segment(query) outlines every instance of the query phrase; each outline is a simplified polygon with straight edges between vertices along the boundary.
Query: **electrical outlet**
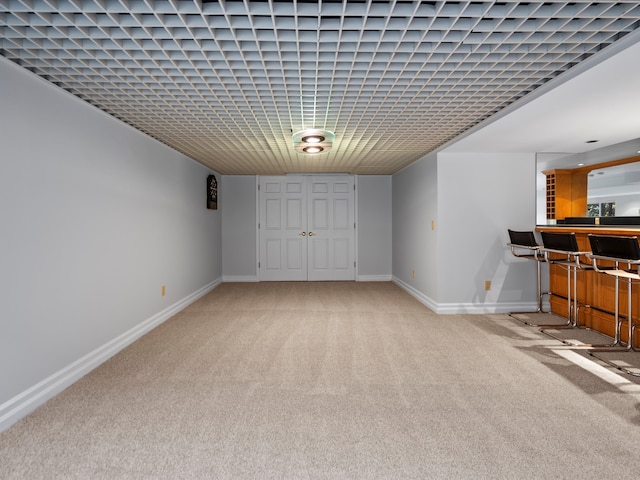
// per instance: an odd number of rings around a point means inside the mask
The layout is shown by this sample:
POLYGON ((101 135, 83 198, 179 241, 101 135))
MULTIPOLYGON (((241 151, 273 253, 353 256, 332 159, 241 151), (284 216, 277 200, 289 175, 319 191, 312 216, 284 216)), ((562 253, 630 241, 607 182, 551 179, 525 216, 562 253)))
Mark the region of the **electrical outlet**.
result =
POLYGON ((484 283, 484 289, 488 291, 489 290, 491 289, 491 280, 485 280, 484 283))
POLYGON ((415 279, 415 270, 412 269, 411 273, 412 279, 415 279))

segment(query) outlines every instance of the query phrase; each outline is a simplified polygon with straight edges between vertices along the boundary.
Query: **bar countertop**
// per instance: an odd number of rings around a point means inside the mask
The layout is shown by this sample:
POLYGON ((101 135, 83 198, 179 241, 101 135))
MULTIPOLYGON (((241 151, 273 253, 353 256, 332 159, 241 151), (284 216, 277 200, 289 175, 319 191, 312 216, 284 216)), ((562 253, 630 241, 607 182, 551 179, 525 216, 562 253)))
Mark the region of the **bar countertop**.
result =
POLYGON ((586 234, 593 233, 609 235, 640 235, 640 225, 579 225, 562 224, 558 225, 540 225, 536 226, 536 231, 570 232, 581 233, 586 234))

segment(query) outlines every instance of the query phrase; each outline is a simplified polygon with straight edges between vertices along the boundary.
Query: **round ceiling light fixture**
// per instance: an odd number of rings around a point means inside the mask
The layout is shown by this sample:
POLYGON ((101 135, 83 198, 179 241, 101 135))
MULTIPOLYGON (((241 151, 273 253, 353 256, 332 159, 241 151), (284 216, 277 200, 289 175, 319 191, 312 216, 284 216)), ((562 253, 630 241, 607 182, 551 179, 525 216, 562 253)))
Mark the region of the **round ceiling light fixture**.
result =
POLYGON ((312 154, 327 153, 332 147, 333 141, 335 138, 335 134, 330 131, 319 129, 306 129, 297 132, 292 135, 293 144, 296 151, 302 154, 312 154))

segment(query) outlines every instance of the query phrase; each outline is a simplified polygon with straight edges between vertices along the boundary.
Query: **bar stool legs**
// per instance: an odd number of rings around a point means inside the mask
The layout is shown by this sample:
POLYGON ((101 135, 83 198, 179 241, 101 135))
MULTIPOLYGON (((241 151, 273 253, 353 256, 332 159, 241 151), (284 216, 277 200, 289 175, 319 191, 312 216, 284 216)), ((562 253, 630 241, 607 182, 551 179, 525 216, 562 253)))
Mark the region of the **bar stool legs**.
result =
POLYGON ((551 292, 542 292, 542 278, 541 265, 545 260, 539 246, 536 241, 535 236, 533 231, 516 231, 509 229, 508 232, 510 240, 508 244, 511 248, 512 255, 518 258, 523 258, 528 260, 532 260, 536 262, 537 283, 537 308, 533 311, 510 312, 509 315, 513 318, 526 324, 530 325, 532 324, 516 316, 518 315, 548 313, 543 311, 543 297, 551 292))
POLYGON ((518 315, 543 314, 549 313, 551 312, 545 312, 543 308, 543 300, 544 296, 548 296, 552 293, 548 292, 542 292, 542 283, 541 264, 545 261, 537 258, 536 260, 537 274, 537 295, 538 301, 536 310, 532 311, 524 311, 510 312, 509 316, 527 325, 534 326, 538 326, 530 322, 522 319, 517 316, 518 315))
POLYGON ((540 251, 544 254, 545 261, 552 265, 555 265, 567 270, 567 318, 565 324, 543 324, 531 325, 540 327, 542 332, 565 343, 568 343, 544 329, 572 329, 578 327, 578 320, 579 308, 577 290, 577 271, 592 269, 592 265, 581 263, 581 258, 586 252, 579 251, 575 233, 560 233, 542 232, 543 246, 540 251))
POLYGON ((577 275, 578 267, 570 264, 564 267, 568 270, 567 293, 567 321, 565 324, 557 325, 552 324, 540 325, 535 325, 540 327, 541 332, 561 342, 571 344, 571 343, 561 338, 554 335, 548 330, 552 329, 556 330, 571 329, 578 327, 579 306, 577 300, 577 275))
POLYGON ((537 289, 538 305, 536 311, 532 313, 547 313, 549 312, 544 312, 543 307, 543 296, 549 296, 551 292, 542 292, 541 266, 543 260, 536 258, 537 274, 537 289))
POLYGON ((607 274, 615 278, 615 311, 614 316, 615 326, 614 341, 612 345, 601 348, 594 348, 587 352, 592 356, 607 364, 634 376, 640 376, 640 371, 633 371, 613 361, 603 358, 597 353, 612 352, 629 352, 633 350, 635 327, 632 312, 632 287, 633 281, 640 282, 640 272, 637 268, 640 263, 640 246, 637 237, 624 237, 590 234, 589 239, 593 251, 587 256, 592 259, 594 268, 597 272, 607 274), (619 283, 621 277, 627 280, 627 341, 625 346, 621 339, 621 330, 622 322, 619 311, 619 283), (602 261, 615 264, 613 268, 609 266, 602 267, 598 264, 602 261), (626 269, 619 268, 621 263, 626 264, 626 269), (632 270, 632 265, 636 265, 636 270, 632 270))
POLYGON ((640 377, 640 371, 633 371, 617 363, 599 356, 598 353, 613 352, 625 352, 636 351, 633 346, 634 342, 634 335, 636 324, 634 324, 632 314, 632 283, 633 277, 625 275, 628 287, 627 294, 627 339, 626 345, 623 345, 621 338, 621 327, 623 322, 620 318, 619 313, 619 284, 620 272, 629 273, 619 270, 606 272, 615 277, 616 286, 615 291, 616 298, 615 303, 615 331, 614 344, 607 348, 594 348, 588 351, 588 354, 607 364, 620 370, 630 375, 640 377))

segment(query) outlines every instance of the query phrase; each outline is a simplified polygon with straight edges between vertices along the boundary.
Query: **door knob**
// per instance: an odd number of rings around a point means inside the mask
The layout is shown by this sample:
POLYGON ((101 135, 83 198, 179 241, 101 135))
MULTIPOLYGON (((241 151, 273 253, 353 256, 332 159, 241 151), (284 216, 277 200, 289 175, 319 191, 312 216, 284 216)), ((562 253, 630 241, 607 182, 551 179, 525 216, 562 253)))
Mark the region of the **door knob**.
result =
POLYGON ((306 232, 301 232, 297 235, 302 236, 306 236, 306 232))
POLYGON ((315 236, 315 233, 313 232, 309 232, 309 236, 315 236))

